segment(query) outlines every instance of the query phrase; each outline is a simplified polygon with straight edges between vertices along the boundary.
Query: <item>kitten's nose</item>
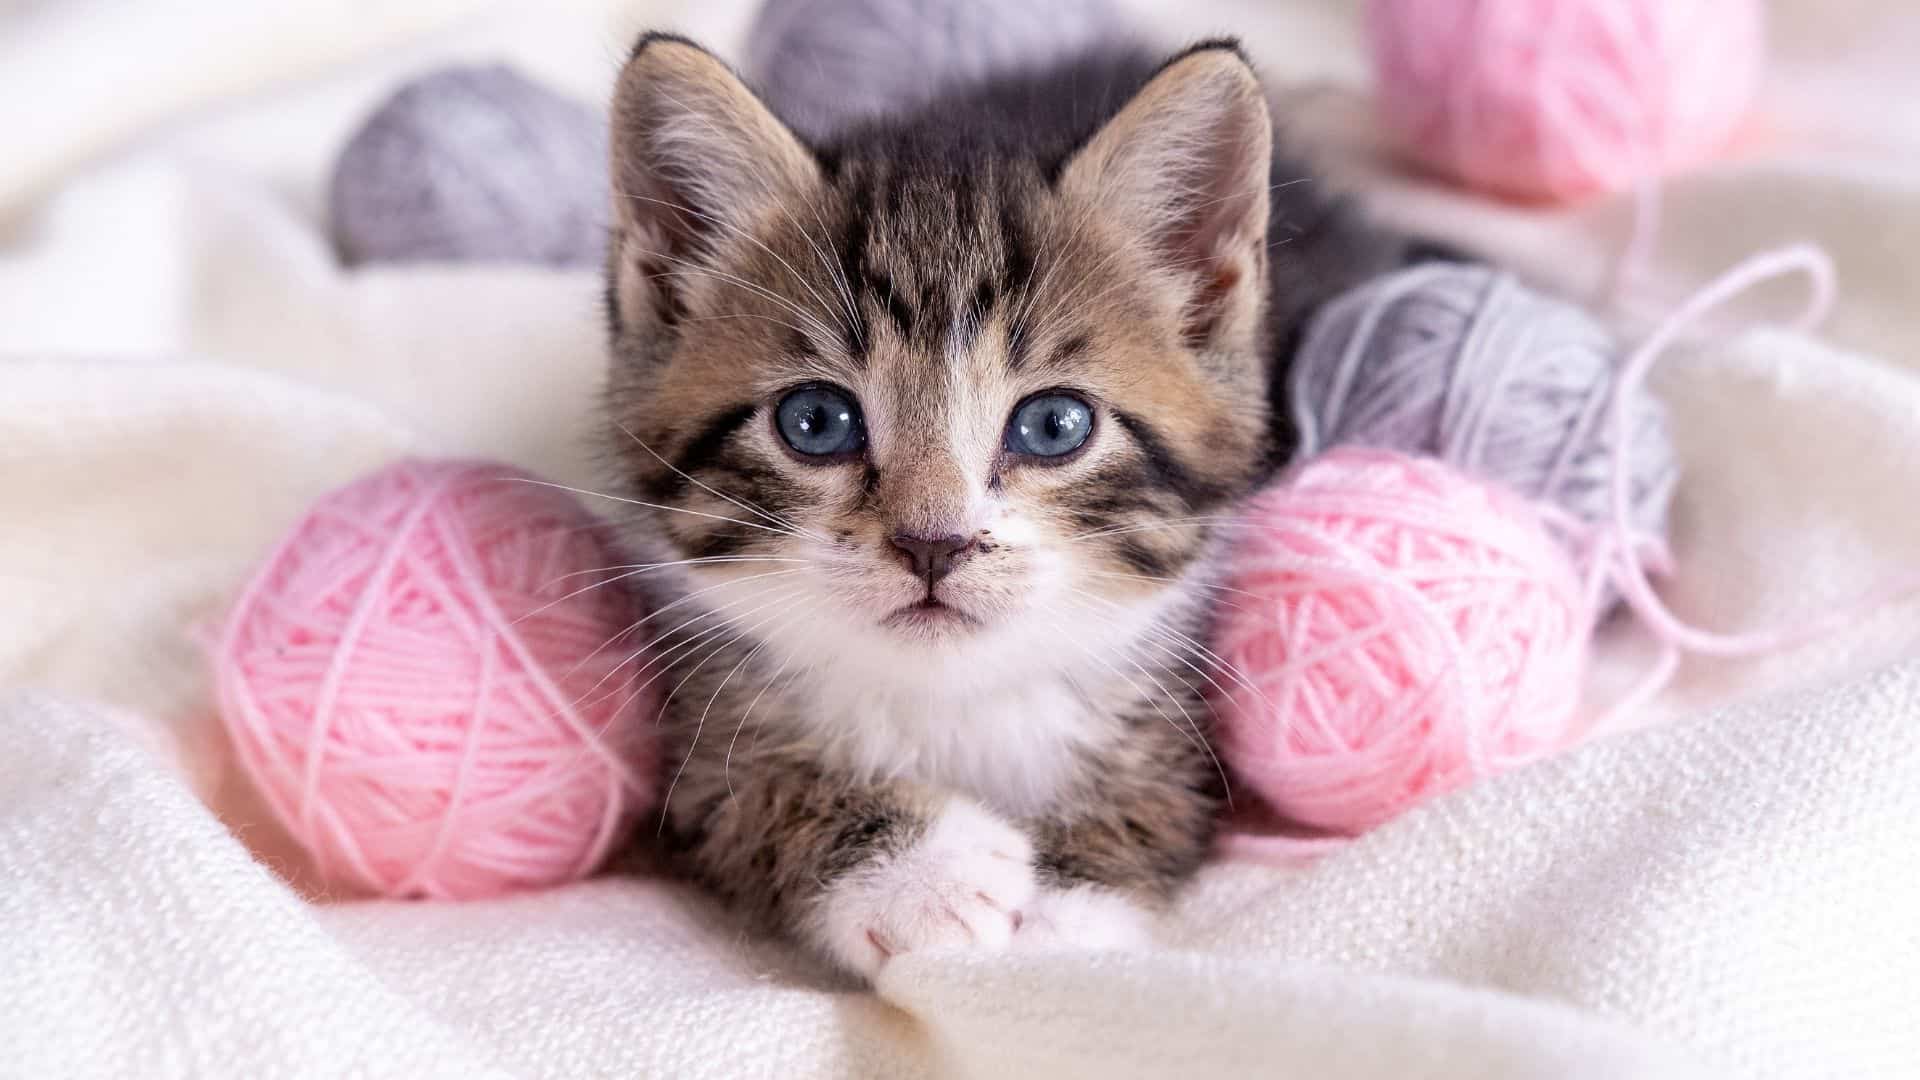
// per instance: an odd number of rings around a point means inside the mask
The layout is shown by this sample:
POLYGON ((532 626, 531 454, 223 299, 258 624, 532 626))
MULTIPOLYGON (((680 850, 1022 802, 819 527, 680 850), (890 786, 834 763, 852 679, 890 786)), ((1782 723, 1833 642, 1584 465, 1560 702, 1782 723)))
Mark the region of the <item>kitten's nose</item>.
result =
POLYGON ((955 535, 936 537, 923 537, 899 533, 891 538, 892 545, 904 554, 914 575, 927 581, 929 588, 949 574, 953 567, 975 549, 974 539, 955 535))

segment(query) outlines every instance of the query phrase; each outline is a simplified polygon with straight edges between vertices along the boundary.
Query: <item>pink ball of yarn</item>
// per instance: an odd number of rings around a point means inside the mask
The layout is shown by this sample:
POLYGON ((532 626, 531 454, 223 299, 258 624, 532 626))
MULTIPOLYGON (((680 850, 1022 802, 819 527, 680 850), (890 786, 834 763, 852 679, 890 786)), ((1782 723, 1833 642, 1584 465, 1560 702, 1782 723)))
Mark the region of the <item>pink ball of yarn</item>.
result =
POLYGON ((1631 187, 1638 179, 1699 163, 1724 147, 1755 96, 1763 63, 1764 31, 1760 0, 1369 0, 1369 34, 1384 116, 1414 157, 1437 172, 1475 188, 1516 199, 1556 201, 1631 187))
POLYGON ((647 705, 632 693, 633 647, 619 648, 633 603, 608 572, 612 559, 597 523, 570 496, 508 467, 480 463, 403 461, 322 497, 269 558, 232 610, 215 662, 222 713, 243 766, 331 885, 389 897, 474 898, 579 878, 603 860, 629 814, 650 796, 653 751, 634 719, 647 705))
POLYGON ((1356 448, 1329 451, 1253 502, 1236 556, 1217 646, 1224 660, 1246 676, 1244 685, 1230 685, 1221 711, 1223 745, 1233 770, 1290 823, 1354 835, 1431 796, 1558 749, 1570 742, 1592 618, 1568 558, 1525 499, 1431 460, 1356 448))

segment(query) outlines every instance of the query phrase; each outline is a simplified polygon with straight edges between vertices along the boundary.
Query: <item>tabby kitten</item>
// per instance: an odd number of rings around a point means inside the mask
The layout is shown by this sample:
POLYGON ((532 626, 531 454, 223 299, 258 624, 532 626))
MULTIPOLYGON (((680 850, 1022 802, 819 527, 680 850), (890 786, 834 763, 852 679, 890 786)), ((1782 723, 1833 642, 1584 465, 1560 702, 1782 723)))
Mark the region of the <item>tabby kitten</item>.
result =
POLYGON ((903 951, 1061 939, 1090 944, 1128 943, 1203 859, 1225 791, 1200 690, 1235 677, 1203 648, 1209 582, 1227 536, 1217 525, 1291 447, 1270 358, 1312 302, 1398 254, 1271 156, 1275 137, 1260 83, 1233 42, 1204 43, 1161 64, 1126 50, 955 92, 928 109, 808 146, 718 59, 684 39, 654 34, 640 40, 617 85, 612 127, 616 228, 607 282, 612 326, 611 444, 637 550, 654 566, 639 575, 656 607, 646 679, 667 690, 661 833, 675 863, 766 927, 799 938, 847 971, 870 976, 903 951))

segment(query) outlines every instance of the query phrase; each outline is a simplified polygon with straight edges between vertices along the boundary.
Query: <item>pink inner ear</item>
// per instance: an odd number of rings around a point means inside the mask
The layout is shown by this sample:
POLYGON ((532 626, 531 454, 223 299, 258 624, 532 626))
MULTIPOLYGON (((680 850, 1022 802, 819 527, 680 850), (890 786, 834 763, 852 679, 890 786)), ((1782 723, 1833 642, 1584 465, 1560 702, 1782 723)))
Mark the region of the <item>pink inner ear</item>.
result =
POLYGON ((1192 183, 1200 197, 1184 211, 1184 219, 1166 230, 1164 243, 1172 266, 1189 269, 1193 290, 1187 304, 1184 330, 1189 343, 1198 347, 1209 340, 1222 313, 1236 289, 1254 284, 1246 279, 1249 266, 1258 266, 1259 251, 1252 252, 1253 262, 1243 261, 1242 245, 1263 243, 1265 231, 1253 221, 1265 207, 1264 171, 1251 168, 1246 147, 1228 137, 1227 126, 1223 125, 1220 138, 1212 140, 1213 158, 1196 164, 1192 183))
POLYGON ((1211 338, 1220 309, 1231 292, 1241 284, 1242 273, 1233 261, 1223 261, 1214 265, 1198 285, 1188 305, 1183 330, 1189 346, 1202 346, 1211 338))
POLYGON ((1264 111, 1249 115, 1227 110, 1209 120, 1197 152, 1176 171, 1182 174, 1168 209, 1168 219, 1160 225, 1160 244, 1170 267, 1187 270, 1192 284, 1184 328, 1189 343, 1201 345, 1211 337, 1235 290, 1258 284, 1248 280, 1248 269, 1259 266, 1268 204, 1266 153, 1249 134, 1249 124, 1267 124, 1264 111))

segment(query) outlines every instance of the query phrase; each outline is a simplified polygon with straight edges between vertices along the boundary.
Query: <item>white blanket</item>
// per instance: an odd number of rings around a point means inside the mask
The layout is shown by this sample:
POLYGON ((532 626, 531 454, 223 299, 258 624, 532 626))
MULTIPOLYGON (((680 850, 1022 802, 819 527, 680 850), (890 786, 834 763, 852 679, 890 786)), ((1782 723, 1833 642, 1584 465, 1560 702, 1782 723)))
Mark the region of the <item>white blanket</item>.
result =
MULTIPOLYGON (((233 770, 209 704, 204 631, 268 545, 318 493, 404 451, 502 456, 569 482, 589 481, 583 418, 602 367, 593 277, 513 267, 340 271, 318 220, 327 165, 356 120, 400 78, 454 58, 504 58, 589 100, 604 94, 634 28, 663 22, 728 47, 749 14, 744 3, 388 4, 184 4, 0 2, 0 1075, 341 1076, 1084 1076, 1273 1074, 1306 1077, 1920 1076, 1920 607, 1896 606, 1824 642, 1760 661, 1692 663, 1648 714, 1661 723, 1436 801, 1310 868, 1222 864, 1206 870, 1167 925, 1168 949, 1142 955, 900 959, 872 995, 828 981, 782 947, 746 939, 702 897, 659 880, 617 879, 463 906, 315 902, 301 863, 233 770)), ((1766 132, 1741 157, 1670 187, 1656 261, 1637 281, 1628 323, 1640 322, 1752 249, 1811 238, 1836 256, 1843 300, 1822 342, 1765 331, 1700 346, 1661 372, 1687 470, 1676 515, 1675 608, 1717 628, 1781 622, 1920 564, 1920 102, 1920 20, 1906 0, 1779 0, 1766 132)), ((1621 203, 1555 213, 1488 206, 1392 174, 1337 94, 1308 123, 1393 216, 1501 254, 1540 280, 1576 292, 1593 288, 1625 231, 1621 203)), ((1353 86, 1363 75, 1349 3, 1135 2, 1171 38, 1238 29, 1272 74, 1353 86)), ((1600 681, 1645 660, 1642 642, 1614 634, 1600 681)), ((1781 289, 1742 309, 1757 319, 1792 307, 1781 289)))

